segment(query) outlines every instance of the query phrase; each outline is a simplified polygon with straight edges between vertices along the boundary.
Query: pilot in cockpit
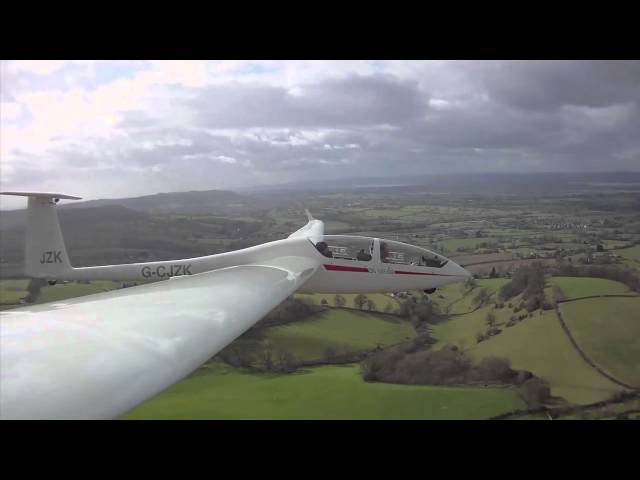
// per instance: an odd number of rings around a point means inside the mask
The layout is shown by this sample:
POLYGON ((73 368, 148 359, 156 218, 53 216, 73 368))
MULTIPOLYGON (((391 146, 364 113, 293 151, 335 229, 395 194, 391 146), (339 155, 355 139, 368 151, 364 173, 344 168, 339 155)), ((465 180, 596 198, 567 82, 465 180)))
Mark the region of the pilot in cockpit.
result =
POLYGON ((357 256, 357 260, 362 261, 369 261, 372 259, 372 255, 366 253, 364 249, 362 249, 358 252, 357 256))
POLYGON ((440 268, 446 264, 447 262, 440 259, 437 255, 433 255, 433 258, 428 258, 424 256, 421 257, 421 260, 420 265, 425 266, 431 267, 440 268))
POLYGON ((381 241, 380 246, 381 259, 383 263, 389 263, 389 255, 390 255, 388 246, 386 243, 382 242, 381 241))
POLYGON ((327 243, 322 241, 316 244, 316 247, 318 251, 326 257, 330 258, 334 258, 332 252, 328 247, 327 243))

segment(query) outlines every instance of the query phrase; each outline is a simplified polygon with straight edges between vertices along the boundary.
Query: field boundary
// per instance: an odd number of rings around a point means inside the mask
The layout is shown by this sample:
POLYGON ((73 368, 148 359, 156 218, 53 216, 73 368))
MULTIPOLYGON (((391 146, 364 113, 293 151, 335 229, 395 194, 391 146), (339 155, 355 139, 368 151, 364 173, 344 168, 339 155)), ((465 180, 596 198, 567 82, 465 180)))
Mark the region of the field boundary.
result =
MULTIPOLYGON (((545 413, 551 418, 569 414, 577 413, 607 406, 622 403, 629 400, 640 398, 640 391, 626 392, 618 398, 606 400, 584 405, 576 405, 561 407, 555 407, 541 406, 536 408, 523 410, 516 410, 488 418, 488 420, 500 420, 519 415, 529 415, 539 413, 545 413)), ((637 409, 633 409, 625 413, 634 413, 637 409)))
MULTIPOLYGON (((447 308, 447 315, 454 316, 460 316, 470 314, 475 312, 481 308, 489 304, 489 300, 482 304, 478 305, 471 310, 466 312, 460 313, 450 313, 450 309, 453 305, 459 301, 464 299, 468 295, 472 293, 476 288, 470 291, 466 294, 460 298, 451 303, 447 308)), ((489 298, 498 292, 498 289, 493 291, 489 292, 489 298)))
POLYGON ((574 348, 588 365, 589 365, 606 378, 622 387, 633 390, 638 390, 640 387, 630 385, 617 379, 608 373, 594 362, 578 344, 567 325, 563 317, 558 305, 556 305, 555 311, 561 326, 574 348))
POLYGON ((557 300, 556 303, 560 304, 561 303, 565 303, 570 302, 587 299, 610 298, 636 298, 640 297, 636 294, 603 294, 601 295, 595 295, 579 297, 561 300, 557 300))

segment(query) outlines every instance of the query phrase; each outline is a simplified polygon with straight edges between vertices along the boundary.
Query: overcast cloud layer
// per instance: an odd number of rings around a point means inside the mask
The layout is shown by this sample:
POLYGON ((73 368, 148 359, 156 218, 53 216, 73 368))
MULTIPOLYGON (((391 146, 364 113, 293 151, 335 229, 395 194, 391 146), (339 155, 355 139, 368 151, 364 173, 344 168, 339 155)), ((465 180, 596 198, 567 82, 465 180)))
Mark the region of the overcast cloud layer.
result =
MULTIPOLYGON (((640 62, 602 61, 598 62, 408 61, 235 61, 205 62, 1 61, 0 188, 4 190, 54 190, 94 198, 130 196, 167 191, 231 188, 303 180, 329 181, 337 177, 500 171, 519 172, 640 170, 640 62)), ((1 208, 24 207, 24 200, 3 198, 1 208)))

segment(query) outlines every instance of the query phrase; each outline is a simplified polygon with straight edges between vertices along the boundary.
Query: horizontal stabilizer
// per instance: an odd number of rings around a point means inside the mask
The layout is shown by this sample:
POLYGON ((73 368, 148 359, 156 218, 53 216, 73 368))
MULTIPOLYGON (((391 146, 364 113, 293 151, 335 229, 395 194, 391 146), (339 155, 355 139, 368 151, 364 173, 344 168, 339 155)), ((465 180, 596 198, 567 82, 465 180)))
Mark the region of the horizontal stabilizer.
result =
POLYGON ((39 198, 53 198, 74 200, 78 200, 83 197, 79 197, 60 193, 40 192, 0 192, 0 194, 5 195, 21 196, 39 198))

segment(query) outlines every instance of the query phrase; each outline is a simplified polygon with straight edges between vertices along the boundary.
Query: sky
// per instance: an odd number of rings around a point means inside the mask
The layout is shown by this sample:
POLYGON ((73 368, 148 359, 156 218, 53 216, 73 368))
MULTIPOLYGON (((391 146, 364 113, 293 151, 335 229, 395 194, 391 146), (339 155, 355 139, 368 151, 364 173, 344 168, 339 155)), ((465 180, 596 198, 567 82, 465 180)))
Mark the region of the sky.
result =
MULTIPOLYGON (((52 191, 73 194, 89 199, 145 195, 160 192, 233 188, 313 180, 324 183, 344 177, 386 177, 440 173, 640 170, 640 61, 231 61, 0 61, 0 190, 52 191)), ((0 197, 1 209, 24 208, 24 199, 0 197)))

